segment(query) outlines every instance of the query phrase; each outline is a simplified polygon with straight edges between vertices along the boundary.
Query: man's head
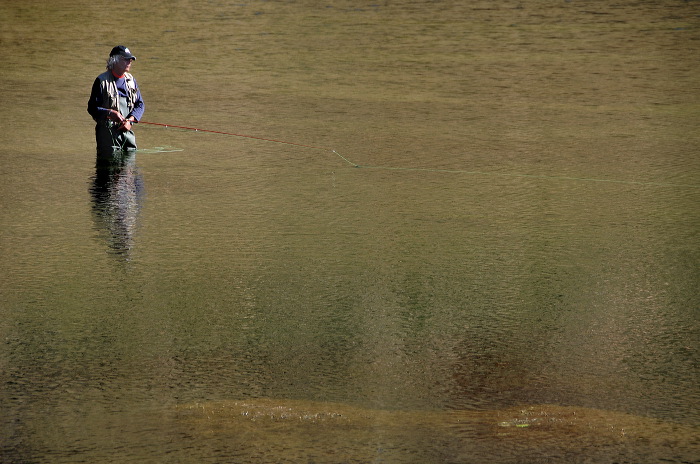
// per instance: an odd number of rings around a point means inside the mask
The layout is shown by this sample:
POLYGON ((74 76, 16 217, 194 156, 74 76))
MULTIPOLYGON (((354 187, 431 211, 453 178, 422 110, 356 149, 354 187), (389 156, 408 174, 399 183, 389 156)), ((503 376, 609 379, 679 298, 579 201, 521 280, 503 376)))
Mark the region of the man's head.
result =
POLYGON ((120 45, 113 48, 107 62, 107 69, 112 71, 118 75, 122 75, 130 70, 131 62, 137 58, 132 54, 128 48, 122 45, 120 45))

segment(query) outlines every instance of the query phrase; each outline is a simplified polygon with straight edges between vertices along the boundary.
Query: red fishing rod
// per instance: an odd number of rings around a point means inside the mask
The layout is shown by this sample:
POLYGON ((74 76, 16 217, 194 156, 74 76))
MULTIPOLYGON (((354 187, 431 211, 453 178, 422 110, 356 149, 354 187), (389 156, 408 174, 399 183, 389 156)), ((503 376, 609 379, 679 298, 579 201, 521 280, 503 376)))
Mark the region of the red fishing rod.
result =
POLYGON ((167 128, 174 128, 186 130, 190 130, 198 132, 202 132, 220 134, 232 136, 249 138, 254 139, 272 142, 292 145, 315 149, 334 151, 334 150, 328 148, 285 141, 266 138, 249 135, 240 134, 222 131, 219 131, 183 126, 143 121, 138 121, 139 124, 146 124, 164 127, 167 128))
POLYGON ((314 149, 331 151, 349 164, 355 167, 360 167, 360 166, 350 161, 341 155, 335 150, 330 148, 279 140, 255 136, 222 131, 217 131, 192 127, 168 124, 143 121, 133 121, 141 124, 145 124, 164 127, 167 128, 173 128, 198 132, 202 132, 218 134, 231 136, 248 138, 253 139, 271 142, 291 145, 314 149))

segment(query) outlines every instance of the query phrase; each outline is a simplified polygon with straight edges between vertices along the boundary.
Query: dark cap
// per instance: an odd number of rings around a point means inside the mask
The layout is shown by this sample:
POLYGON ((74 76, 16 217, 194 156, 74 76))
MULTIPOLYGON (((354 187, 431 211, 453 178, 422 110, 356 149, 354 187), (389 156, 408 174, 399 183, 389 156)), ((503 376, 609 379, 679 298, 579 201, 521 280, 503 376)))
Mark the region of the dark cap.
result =
POLYGON ((132 54, 128 48, 122 45, 119 45, 114 47, 110 53, 110 57, 112 56, 119 55, 125 58, 130 59, 136 59, 136 57, 132 54))

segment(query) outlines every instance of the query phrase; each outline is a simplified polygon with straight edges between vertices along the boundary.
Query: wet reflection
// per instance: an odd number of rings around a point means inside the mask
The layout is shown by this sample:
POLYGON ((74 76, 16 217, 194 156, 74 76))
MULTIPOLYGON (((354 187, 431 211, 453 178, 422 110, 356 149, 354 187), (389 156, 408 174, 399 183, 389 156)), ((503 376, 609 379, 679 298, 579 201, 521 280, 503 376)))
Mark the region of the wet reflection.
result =
POLYGON ((108 156, 97 156, 95 172, 90 189, 92 200, 92 211, 96 227, 108 245, 108 252, 120 257, 126 261, 130 260, 137 220, 144 191, 142 177, 137 169, 135 159, 135 152, 127 152, 108 156))

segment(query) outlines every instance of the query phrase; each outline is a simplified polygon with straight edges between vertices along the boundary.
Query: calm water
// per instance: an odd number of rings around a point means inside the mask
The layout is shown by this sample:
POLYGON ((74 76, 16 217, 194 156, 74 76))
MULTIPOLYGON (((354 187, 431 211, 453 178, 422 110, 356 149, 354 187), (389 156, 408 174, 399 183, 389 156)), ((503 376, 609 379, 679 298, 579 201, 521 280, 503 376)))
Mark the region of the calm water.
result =
POLYGON ((700 460, 699 314, 700 292, 700 68, 700 3, 694 1, 618 2, 607 6, 595 1, 256 1, 122 1, 109 13, 104 2, 23 0, 0 3, 0 158, 0 290, 0 463, 247 462, 691 462, 700 460), (95 163, 92 121, 85 110, 90 87, 112 46, 124 42, 138 58, 133 69, 146 101, 145 120, 297 143, 305 146, 141 124, 136 131, 141 152, 107 166, 95 163))

